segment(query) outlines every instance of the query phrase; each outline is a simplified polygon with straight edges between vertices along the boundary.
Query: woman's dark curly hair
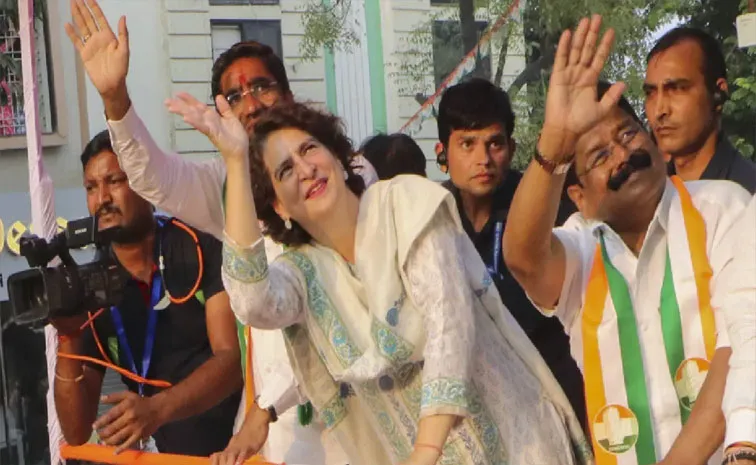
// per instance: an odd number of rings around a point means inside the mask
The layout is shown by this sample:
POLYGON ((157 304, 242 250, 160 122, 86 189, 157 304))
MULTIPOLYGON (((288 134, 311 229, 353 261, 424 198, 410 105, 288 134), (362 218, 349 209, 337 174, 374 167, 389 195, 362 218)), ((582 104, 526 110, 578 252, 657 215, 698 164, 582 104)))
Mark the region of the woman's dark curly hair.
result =
POLYGON ((346 185, 358 197, 365 191, 365 184, 363 178, 354 172, 352 143, 345 133, 341 120, 332 114, 320 111, 301 103, 278 104, 267 110, 255 124, 250 146, 250 164, 252 187, 258 219, 263 223, 263 233, 270 236, 275 241, 288 246, 296 246, 311 242, 311 235, 293 220, 290 229, 285 228, 284 220, 274 210, 276 196, 271 179, 271 175, 263 160, 263 151, 268 138, 273 133, 282 129, 298 129, 311 135, 334 155, 347 171, 346 185))

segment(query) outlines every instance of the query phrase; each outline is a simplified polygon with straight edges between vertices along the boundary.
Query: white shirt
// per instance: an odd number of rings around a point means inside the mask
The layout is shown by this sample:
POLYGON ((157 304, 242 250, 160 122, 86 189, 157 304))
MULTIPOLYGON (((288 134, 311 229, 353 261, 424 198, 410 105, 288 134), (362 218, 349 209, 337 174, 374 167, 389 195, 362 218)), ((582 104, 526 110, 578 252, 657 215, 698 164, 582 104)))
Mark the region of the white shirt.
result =
MULTIPOLYGON (((582 371, 583 355, 581 327, 586 288, 593 264, 598 232, 603 231, 607 249, 614 265, 626 280, 633 304, 647 379, 647 386, 657 454, 660 460, 668 452, 681 429, 677 394, 671 381, 662 332, 659 305, 666 260, 667 232, 670 205, 677 191, 668 179, 661 202, 649 226, 641 251, 637 257, 608 225, 577 218, 566 226, 554 229, 554 233, 564 246, 566 254, 565 278, 557 309, 541 309, 544 314, 557 316, 571 336, 571 352, 582 371)), ((735 254, 733 247, 737 238, 732 231, 751 196, 741 187, 728 181, 698 181, 685 184, 694 204, 706 222, 707 252, 713 275, 710 286, 717 331, 717 348, 730 346, 726 328, 725 313, 739 311, 741 304, 732 298, 734 289, 756 290, 756 270, 752 267, 750 271, 741 266, 737 271, 724 272, 731 263, 735 254)), ((753 431, 753 415, 750 420, 740 413, 733 415, 728 429, 735 431, 753 431)), ((756 228, 751 227, 750 236, 756 235, 756 228)), ((741 373, 734 373, 735 378, 740 380, 741 373)), ((746 386, 745 381, 738 381, 741 387, 746 386)), ((756 436, 746 440, 756 442, 756 436)))
POLYGON ((722 279, 730 282, 726 302, 716 302, 720 308, 724 308, 724 315, 732 350, 732 355, 729 362, 730 366, 723 402, 723 408, 727 425, 725 443, 726 447, 736 442, 756 442, 756 291, 752 282, 742 277, 756 275, 756 195, 751 200, 738 223, 733 228, 733 234, 737 237, 731 242, 734 249, 732 253, 733 259, 725 268, 722 279))
MULTIPOLYGON (((224 216, 223 207, 223 187, 226 177, 226 167, 222 158, 217 157, 202 163, 192 162, 175 153, 168 153, 159 148, 132 106, 121 121, 107 121, 113 148, 133 190, 156 207, 196 228, 223 240, 224 216)), ((268 460, 276 462, 338 465, 347 463, 346 456, 335 443, 327 442, 325 449, 321 441, 324 426, 316 420, 308 427, 299 426, 295 405, 306 400, 300 394, 289 362, 281 332, 259 330, 252 328, 255 393, 259 396, 258 403, 262 406, 274 406, 280 419, 271 425, 268 440, 262 452, 268 460)), ((365 159, 357 159, 367 183, 377 179, 374 169, 365 159)), ((266 238, 266 248, 272 260, 281 248, 266 238)), ((240 414, 244 405, 242 400, 240 414)))

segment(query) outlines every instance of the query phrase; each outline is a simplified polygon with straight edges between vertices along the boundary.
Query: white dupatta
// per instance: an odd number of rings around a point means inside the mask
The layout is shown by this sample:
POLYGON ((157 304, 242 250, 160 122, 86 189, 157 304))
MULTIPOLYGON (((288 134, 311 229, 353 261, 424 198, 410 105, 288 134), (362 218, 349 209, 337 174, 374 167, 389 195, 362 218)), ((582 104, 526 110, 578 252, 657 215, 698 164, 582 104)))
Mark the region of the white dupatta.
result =
MULTIPOLYGON (((400 176, 390 181, 376 183, 364 194, 360 205, 355 252, 356 264, 353 268, 332 250, 316 244, 288 250, 279 258, 294 263, 305 279, 308 305, 304 323, 286 328, 287 349, 300 385, 328 427, 346 448, 351 444, 355 450, 346 450, 354 465, 392 463, 386 451, 380 449, 361 409, 374 409, 372 387, 385 375, 420 366, 425 340, 422 315, 407 297, 405 267, 413 245, 440 209, 446 210, 469 245, 463 258, 467 282, 457 284, 472 287, 479 302, 475 310, 485 311, 498 330, 541 384, 545 393, 563 413, 573 438, 582 437, 582 431, 564 394, 545 363, 516 321, 503 305, 497 292, 487 292, 491 282, 484 264, 462 229, 453 196, 439 184, 414 176, 400 176), (352 388, 358 393, 352 397, 345 391, 352 388)), ((401 437, 391 443, 395 449, 407 448, 401 437)), ((590 454, 580 450, 584 463, 590 454)))

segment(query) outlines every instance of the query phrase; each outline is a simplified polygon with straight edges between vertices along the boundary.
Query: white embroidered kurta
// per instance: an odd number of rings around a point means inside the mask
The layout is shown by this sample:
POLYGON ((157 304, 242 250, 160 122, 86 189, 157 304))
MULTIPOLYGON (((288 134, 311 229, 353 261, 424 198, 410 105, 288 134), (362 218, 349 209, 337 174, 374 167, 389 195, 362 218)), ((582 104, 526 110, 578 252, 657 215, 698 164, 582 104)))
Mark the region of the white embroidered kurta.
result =
MULTIPOLYGON (((190 161, 177 154, 165 152, 159 148, 132 106, 121 121, 107 121, 113 148, 133 190, 161 210, 178 218, 196 228, 222 239, 224 219, 222 204, 226 169, 223 160, 219 157, 200 163, 190 161)), ((299 426, 296 405, 304 400, 297 390, 296 381, 284 350, 283 336, 280 331, 260 331, 253 329, 254 350, 253 357, 255 392, 259 396, 258 403, 263 406, 275 406, 279 416, 278 422, 270 425, 269 439, 261 452, 269 461, 313 465, 345 465, 345 453, 331 443, 320 444, 324 426, 317 421, 307 427, 299 426)), ((280 252, 280 247, 268 240, 266 244, 271 260, 280 252)), ((365 161, 367 182, 377 179, 373 168, 365 161)), ((244 399, 241 404, 235 431, 239 428, 243 415, 244 399)))
MULTIPOLYGON (((410 455, 419 417, 444 413, 465 417, 448 438, 440 464, 476 464, 561 465, 591 461, 574 415, 545 365, 513 318, 506 312, 475 249, 459 225, 452 199, 451 208, 439 208, 404 252, 399 239, 398 255, 408 255, 403 270, 388 270, 396 261, 386 257, 385 244, 391 242, 390 219, 371 228, 358 225, 356 265, 351 266, 333 251, 320 246, 302 246, 286 252, 268 267, 261 243, 246 251, 227 242, 224 253, 224 283, 241 322, 263 328, 288 328, 293 366, 299 375, 322 362, 327 367, 329 380, 307 375, 300 383, 319 412, 349 455, 351 465, 399 463, 410 455), (500 323, 483 308, 482 302, 495 298, 504 321, 517 335, 515 343, 502 334, 500 323), (395 296, 385 280, 373 279, 382 273, 402 275, 400 288, 395 296), (476 283, 469 282, 470 260, 481 270, 476 283), (339 386, 336 396, 326 395, 332 383, 339 386), (386 308, 375 309, 373 303, 384 299, 386 308), (551 391, 543 388, 542 377, 547 375, 551 391), (540 366, 534 371, 529 367, 533 356, 540 366), (297 336, 304 331, 310 335, 305 340, 297 336), (554 389, 558 390, 561 402, 555 400, 554 389), (565 423, 572 424, 572 438, 565 423)), ((389 190, 388 183, 379 183, 363 196, 360 217, 362 222, 364 210, 385 208, 374 190, 389 190)), ((428 196, 449 194, 429 181, 415 181, 428 196)), ((391 212, 379 211, 372 216, 392 216, 391 212)))

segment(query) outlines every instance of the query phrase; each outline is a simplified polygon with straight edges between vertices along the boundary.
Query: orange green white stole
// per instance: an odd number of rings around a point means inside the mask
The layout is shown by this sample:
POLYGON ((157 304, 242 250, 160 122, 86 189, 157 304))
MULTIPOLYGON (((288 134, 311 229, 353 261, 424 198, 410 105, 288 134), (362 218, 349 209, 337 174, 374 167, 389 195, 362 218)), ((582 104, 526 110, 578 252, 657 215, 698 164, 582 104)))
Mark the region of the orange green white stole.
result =
MULTIPOLYGON (((657 457, 642 355, 636 320, 628 287, 624 278, 611 262, 602 236, 597 246, 587 287, 582 315, 583 360, 587 407, 597 465, 619 465, 626 463, 649 465, 657 463, 657 457), (601 346, 607 335, 619 339, 621 360, 602 360, 601 346), (611 316, 612 311, 616 314, 616 328, 601 327, 602 320, 611 316), (620 456, 635 455, 628 461, 620 456)), ((686 422, 706 374, 715 350, 716 340, 715 318, 710 303, 709 283, 712 273, 706 250, 706 232, 704 219, 694 205, 683 181, 673 175, 672 181, 678 193, 670 208, 667 258, 661 292, 660 313, 666 358, 678 397, 682 424, 686 422)))

